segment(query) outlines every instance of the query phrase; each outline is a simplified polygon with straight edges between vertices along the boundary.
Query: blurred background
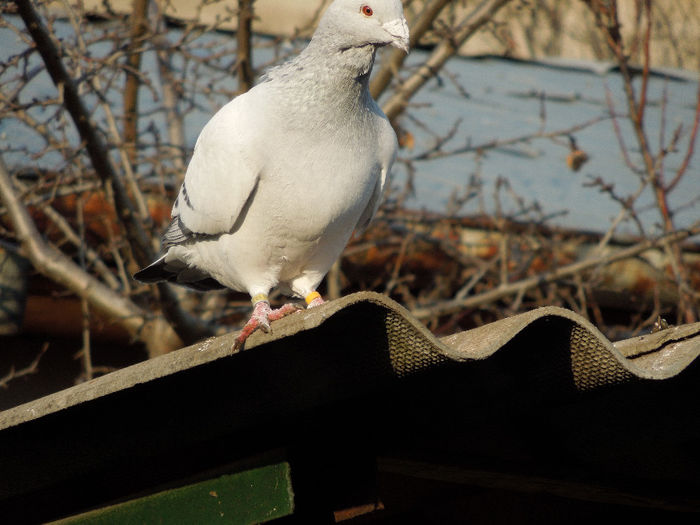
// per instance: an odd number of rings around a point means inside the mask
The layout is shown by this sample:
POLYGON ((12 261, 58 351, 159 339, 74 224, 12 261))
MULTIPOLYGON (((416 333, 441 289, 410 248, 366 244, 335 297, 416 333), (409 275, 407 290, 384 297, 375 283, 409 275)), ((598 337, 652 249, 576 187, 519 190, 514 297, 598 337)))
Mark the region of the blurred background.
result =
MULTIPOLYGON (((542 305, 559 305, 583 314, 614 341, 666 326, 697 321, 700 310, 700 170, 695 152, 700 114, 700 5, 694 0, 405 0, 404 5, 411 30, 411 53, 381 50, 370 88, 396 129, 401 147, 383 206, 369 230, 352 241, 321 287, 327 300, 360 290, 375 290, 395 298, 440 337, 542 305)), ((103 0, 3 3, 0 30, 0 410, 213 335, 239 328, 249 314, 250 304, 244 293, 193 293, 173 286, 143 286, 129 276, 159 250, 159 239, 201 126, 227 101, 249 88, 269 67, 297 53, 309 39, 327 1, 259 0, 217 1, 103 0)))

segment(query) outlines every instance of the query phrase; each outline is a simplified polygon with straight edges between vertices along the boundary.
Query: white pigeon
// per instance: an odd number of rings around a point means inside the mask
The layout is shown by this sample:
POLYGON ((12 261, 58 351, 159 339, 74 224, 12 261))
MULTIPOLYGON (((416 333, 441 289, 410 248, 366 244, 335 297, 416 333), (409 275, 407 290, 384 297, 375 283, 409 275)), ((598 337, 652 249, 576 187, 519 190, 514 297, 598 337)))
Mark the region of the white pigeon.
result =
POLYGON ((408 52, 408 30, 400 0, 335 0, 327 9, 307 47, 297 57, 269 71, 259 84, 222 107, 201 131, 172 213, 172 220, 163 237, 163 254, 153 263, 135 274, 135 278, 143 282, 169 281, 200 290, 228 288, 249 293, 254 305, 253 314, 236 341, 238 348, 255 329, 269 330, 270 322, 298 309, 291 304, 272 310, 267 295, 276 286, 287 295, 304 298, 309 308, 324 302, 316 289, 355 231, 365 229, 376 211, 397 151, 397 138, 389 122, 368 91, 368 82, 378 47, 392 45, 408 52))

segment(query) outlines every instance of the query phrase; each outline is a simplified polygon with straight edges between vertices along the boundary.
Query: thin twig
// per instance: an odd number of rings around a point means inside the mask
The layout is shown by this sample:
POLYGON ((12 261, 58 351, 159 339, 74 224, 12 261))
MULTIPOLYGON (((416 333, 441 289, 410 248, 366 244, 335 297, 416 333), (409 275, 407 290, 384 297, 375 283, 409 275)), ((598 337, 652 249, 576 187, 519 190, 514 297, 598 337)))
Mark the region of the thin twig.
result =
POLYGON ((517 144, 529 142, 536 139, 552 139, 573 134, 610 118, 615 118, 611 115, 602 115, 590 119, 586 121, 569 127, 547 132, 538 131, 520 135, 507 139, 495 139, 476 144, 469 143, 459 147, 449 150, 445 150, 441 149, 442 145, 448 140, 452 138, 456 131, 454 128, 449 132, 449 136, 444 139, 438 139, 434 145, 425 151, 416 154, 404 160, 413 161, 425 161, 473 152, 483 152, 487 150, 503 148, 517 144))
MULTIPOLYGON (((398 49, 392 49, 388 58, 383 64, 380 70, 375 73, 370 84, 370 92, 376 100, 383 93, 402 66, 407 56, 404 52, 398 49)), ((446 5, 450 4, 450 0, 432 0, 424 6, 420 14, 410 26, 409 48, 414 48, 419 41, 424 35, 433 25, 436 19, 446 5)))
MULTIPOLYGON (((88 381, 93 378, 93 370, 91 350, 90 323, 90 307, 87 299, 84 295, 81 299, 81 304, 82 346, 80 352, 80 356, 82 367, 82 373, 81 380, 88 381)), ((80 266, 84 272, 87 272, 85 250, 86 242, 85 235, 84 206, 84 197, 81 196, 77 202, 77 217, 79 229, 79 235, 82 242, 80 243, 79 258, 80 266)))
POLYGON ((417 69, 415 73, 398 87, 384 105, 382 109, 390 120, 394 121, 405 108, 415 93, 439 71, 448 59, 455 55, 464 42, 486 23, 490 22, 498 11, 512 0, 482 0, 463 20, 456 29, 451 38, 443 38, 425 62, 417 69))
POLYGON ((142 266, 149 264, 154 257, 146 236, 138 220, 137 215, 123 185, 112 164, 102 137, 98 132, 75 84, 62 61, 57 47, 31 1, 27 0, 15 0, 18 11, 34 41, 38 50, 55 85, 62 90, 65 106, 81 136, 96 172, 103 182, 112 186, 118 216, 128 238, 136 260, 142 266))
MULTIPOLYGON (((112 192, 118 219, 124 230, 136 262, 141 266, 149 265, 154 257, 150 242, 143 228, 138 215, 109 157, 105 144, 80 96, 77 86, 68 73, 60 57, 58 49, 30 0, 16 0, 17 8, 43 59, 47 69, 55 85, 61 88, 65 105, 84 143, 96 173, 112 192)), ((168 284, 159 282, 158 287, 161 306, 164 314, 183 341, 191 343, 213 334, 212 329, 181 309, 175 295, 168 284)))
POLYGON ((39 362, 49 347, 49 343, 44 343, 39 352, 30 364, 25 367, 18 370, 12 366, 7 374, 0 378, 0 389, 7 389, 10 382, 21 377, 34 374, 38 371, 39 362))
POLYGON ((477 307, 518 293, 523 289, 531 289, 548 283, 552 283, 567 277, 595 267, 608 265, 614 262, 634 257, 650 249, 678 243, 690 237, 700 234, 700 227, 689 230, 680 230, 656 239, 647 239, 635 245, 606 256, 598 256, 564 266, 547 273, 518 281, 468 298, 447 300, 428 307, 416 308, 411 311, 413 315, 419 319, 427 319, 442 315, 450 314, 462 309, 477 307))
POLYGON ((95 308, 126 329, 131 335, 144 341, 147 347, 155 349, 162 348, 163 343, 177 339, 165 322, 154 319, 131 301, 108 287, 87 272, 52 245, 45 243, 26 209, 19 200, 14 190, 11 179, 4 162, 0 158, 0 198, 4 203, 16 235, 24 255, 28 258, 39 272, 81 297, 86 297, 95 308))
POLYGON ((696 102, 694 116, 693 126, 690 135, 687 150, 682 162, 678 169, 677 168, 674 178, 666 185, 667 191, 672 191, 676 186, 686 172, 689 166, 695 151, 695 146, 698 135, 698 131, 700 123, 700 83, 698 83, 696 102))

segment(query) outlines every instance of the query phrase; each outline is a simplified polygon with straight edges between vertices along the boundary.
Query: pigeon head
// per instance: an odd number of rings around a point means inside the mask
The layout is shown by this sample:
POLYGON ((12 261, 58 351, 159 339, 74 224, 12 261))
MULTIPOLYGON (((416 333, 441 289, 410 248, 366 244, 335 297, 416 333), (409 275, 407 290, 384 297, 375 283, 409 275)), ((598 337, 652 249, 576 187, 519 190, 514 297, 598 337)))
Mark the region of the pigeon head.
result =
POLYGON ((327 9, 320 23, 314 38, 320 37, 332 41, 340 50, 370 46, 377 47, 391 45, 408 52, 409 40, 409 30, 403 14, 403 7, 400 0, 335 0, 327 9))

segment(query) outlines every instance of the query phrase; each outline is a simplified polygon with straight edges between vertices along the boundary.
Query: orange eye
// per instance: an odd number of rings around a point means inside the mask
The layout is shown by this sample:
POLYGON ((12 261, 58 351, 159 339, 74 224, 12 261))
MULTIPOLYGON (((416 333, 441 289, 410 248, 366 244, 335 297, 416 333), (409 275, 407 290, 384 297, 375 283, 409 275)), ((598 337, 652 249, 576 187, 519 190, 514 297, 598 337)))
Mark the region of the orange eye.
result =
POLYGON ((371 17, 373 14, 373 9, 368 5, 363 5, 360 10, 362 14, 366 16, 367 17, 371 17))

